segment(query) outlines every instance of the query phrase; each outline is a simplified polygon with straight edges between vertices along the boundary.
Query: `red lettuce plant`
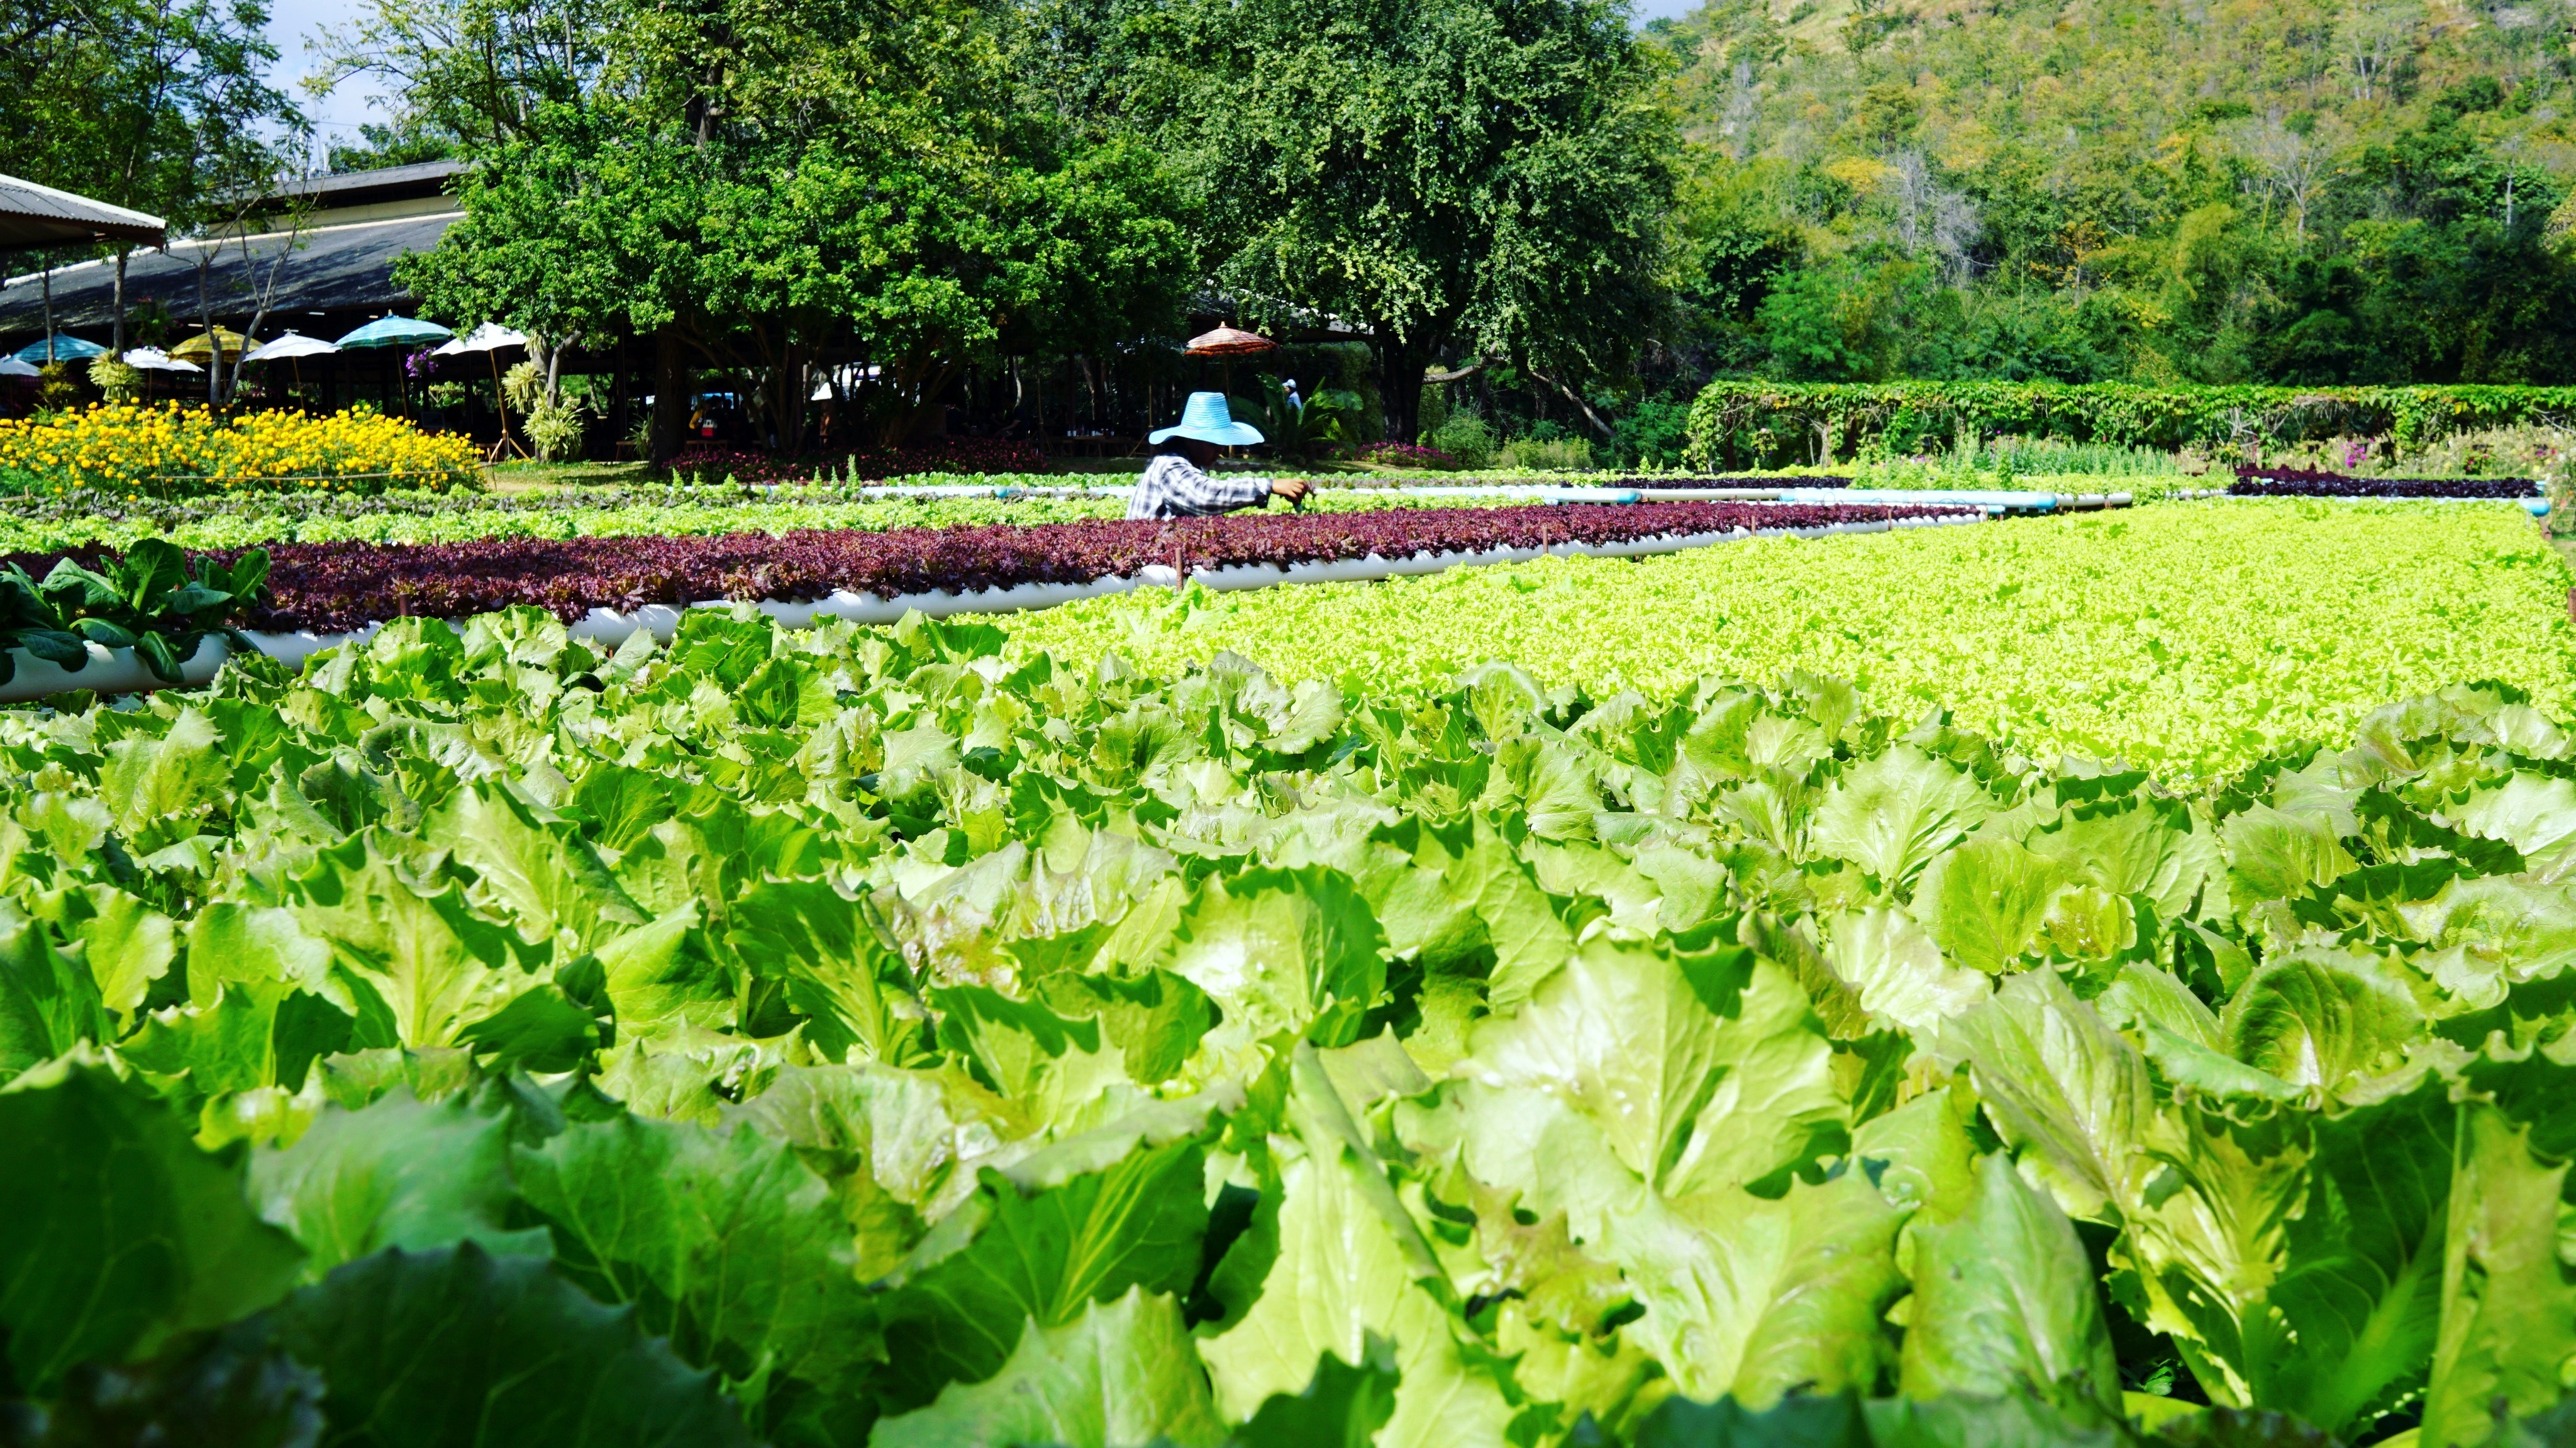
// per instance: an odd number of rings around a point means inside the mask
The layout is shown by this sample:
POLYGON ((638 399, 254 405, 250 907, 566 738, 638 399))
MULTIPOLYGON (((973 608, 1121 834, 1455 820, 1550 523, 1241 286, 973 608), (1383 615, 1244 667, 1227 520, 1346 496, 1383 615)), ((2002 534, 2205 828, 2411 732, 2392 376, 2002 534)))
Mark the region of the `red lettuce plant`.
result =
MULTIPOLYGON (((1404 510, 1369 513, 1236 515, 1163 521, 1096 520, 1050 524, 653 538, 491 539, 433 546, 338 542, 272 545, 268 600, 246 622, 256 629, 344 630, 399 616, 461 617, 514 605, 535 605, 571 621, 592 609, 733 599, 812 600, 841 590, 882 595, 990 589, 1029 583, 1082 584, 1160 564, 1182 569, 1537 548, 1566 543, 1616 543, 1661 536, 1794 528, 1969 513, 1956 507, 1683 502, 1404 510)), ((58 555, 21 555, 18 560, 39 577, 58 555)))

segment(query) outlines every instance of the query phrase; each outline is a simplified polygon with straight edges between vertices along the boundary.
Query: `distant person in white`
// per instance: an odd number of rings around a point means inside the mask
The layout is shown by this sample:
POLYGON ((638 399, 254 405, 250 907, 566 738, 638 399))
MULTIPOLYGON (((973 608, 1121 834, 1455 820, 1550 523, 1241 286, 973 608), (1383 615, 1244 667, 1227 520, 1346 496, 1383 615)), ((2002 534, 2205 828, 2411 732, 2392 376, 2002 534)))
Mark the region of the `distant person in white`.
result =
POLYGON ((1208 515, 1261 506, 1274 496, 1296 504, 1311 490, 1303 481, 1256 478, 1215 478, 1206 473, 1222 447, 1260 444, 1265 438, 1255 427, 1234 420, 1222 393, 1198 392, 1189 396, 1181 423, 1148 435, 1156 451, 1133 491, 1125 517, 1136 520, 1208 515))

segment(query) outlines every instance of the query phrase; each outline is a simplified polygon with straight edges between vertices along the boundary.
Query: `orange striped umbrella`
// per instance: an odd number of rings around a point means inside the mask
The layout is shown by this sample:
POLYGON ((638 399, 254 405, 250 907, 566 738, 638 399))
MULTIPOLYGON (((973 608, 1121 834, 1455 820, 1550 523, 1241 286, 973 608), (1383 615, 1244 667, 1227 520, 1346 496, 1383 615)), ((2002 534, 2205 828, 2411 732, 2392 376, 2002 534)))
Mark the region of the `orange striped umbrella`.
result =
POLYGON ((1185 355, 1227 357, 1277 350, 1279 344, 1257 334, 1227 326, 1222 326, 1212 331, 1189 340, 1185 355))

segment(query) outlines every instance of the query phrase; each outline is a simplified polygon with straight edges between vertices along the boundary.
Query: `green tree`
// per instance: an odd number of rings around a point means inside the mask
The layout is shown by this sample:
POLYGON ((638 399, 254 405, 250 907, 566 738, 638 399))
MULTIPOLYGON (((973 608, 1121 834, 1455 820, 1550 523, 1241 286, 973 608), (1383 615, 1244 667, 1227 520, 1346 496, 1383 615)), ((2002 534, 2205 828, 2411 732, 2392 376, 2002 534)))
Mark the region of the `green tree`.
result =
POLYGON ((1782 276, 1763 301, 1759 314, 1775 372, 1783 377, 1800 380, 1874 381, 1897 373, 1907 353, 1906 303, 1922 292, 1920 270, 1909 262, 1890 260, 1878 264, 1799 269, 1782 276))
POLYGON ((316 50, 322 63, 306 84, 318 94, 353 76, 365 75, 389 84, 392 112, 381 138, 361 128, 373 151, 461 146, 470 141, 489 147, 531 131, 545 105, 578 102, 601 80, 617 19, 616 0, 370 0, 348 23, 321 33, 316 50))
POLYGON ((805 409, 824 352, 863 363, 855 402, 887 444, 906 441, 972 355, 1008 336, 1083 336, 1135 326, 1183 293, 1191 249, 1171 219, 1172 186, 1153 157, 1113 143, 1097 145, 1015 115, 995 27, 970 6, 805 5, 789 11, 736 0, 694 8, 634 4, 588 12, 604 28, 583 50, 610 57, 594 71, 562 70, 570 95, 543 99, 528 112, 487 105, 463 142, 477 166, 461 191, 468 217, 402 272, 434 311, 466 321, 493 316, 556 338, 633 331, 652 337, 657 360, 654 456, 675 453, 694 359, 749 359, 759 380, 767 426, 785 451, 802 446, 805 409))
POLYGON ((1631 36, 1625 6, 1609 0, 1277 0, 1249 6, 1197 0, 1128 21, 1154 39, 1153 61, 1135 66, 1129 90, 1208 194, 1218 280, 1255 322, 1343 325, 1366 333, 1378 351, 1389 436, 1413 437, 1426 363, 1448 355, 1515 360, 1571 384, 1619 368, 1652 325, 1662 279, 1663 215, 1673 190, 1671 117, 1649 98, 1655 57, 1631 36))
MULTIPOLYGON (((0 136, 0 171, 160 216, 179 234, 230 218, 247 190, 264 187, 309 127, 301 112, 263 77, 279 55, 266 38, 267 0, 114 0, 7 0, 0 8, 0 78, 11 98, 11 123, 0 136)), ((123 292, 130 243, 111 247, 115 281, 114 347, 125 347, 123 292)))

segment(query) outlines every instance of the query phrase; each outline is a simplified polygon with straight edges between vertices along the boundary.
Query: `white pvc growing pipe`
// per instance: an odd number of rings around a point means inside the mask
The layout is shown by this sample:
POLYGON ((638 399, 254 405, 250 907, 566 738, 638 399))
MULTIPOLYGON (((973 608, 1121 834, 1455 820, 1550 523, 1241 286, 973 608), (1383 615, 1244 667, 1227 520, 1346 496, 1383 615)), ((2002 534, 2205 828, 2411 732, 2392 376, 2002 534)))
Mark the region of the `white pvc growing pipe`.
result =
MULTIPOLYGON (((109 649, 93 642, 87 646, 89 661, 76 672, 18 649, 9 650, 16 669, 8 682, 0 685, 0 703, 18 703, 73 690, 87 689, 106 694, 171 687, 152 673, 132 649, 109 649)), ((227 654, 227 646, 219 636, 208 635, 181 667, 183 683, 200 686, 213 680, 227 654)))
MULTIPOLYGON (((1984 522, 1987 514, 1971 513, 1788 529, 1771 529, 1656 536, 1619 543, 1549 545, 1544 548, 1500 548, 1469 553, 1421 552, 1392 560, 1380 556, 1287 565, 1256 564, 1191 569, 1189 578, 1215 590, 1238 590, 1292 583, 1355 582, 1437 573, 1452 568, 1527 561, 1543 556, 1634 557, 1670 553, 1764 537, 1812 537, 1984 522)), ((943 591, 886 596, 838 590, 825 599, 806 601, 761 600, 755 606, 787 627, 806 627, 826 618, 878 625, 894 623, 913 610, 933 617, 1024 611, 1154 587, 1177 587, 1181 577, 1169 566, 1148 565, 1132 576, 1106 576, 1084 584, 1027 584, 962 593, 943 591)), ((615 648, 641 629, 666 642, 676 634, 683 606, 650 604, 628 613, 596 607, 568 629, 573 637, 615 648)), ((293 668, 314 653, 368 638, 380 624, 346 632, 249 633, 262 651, 293 668)), ((685 608, 729 608, 732 600, 702 600, 685 608)))

